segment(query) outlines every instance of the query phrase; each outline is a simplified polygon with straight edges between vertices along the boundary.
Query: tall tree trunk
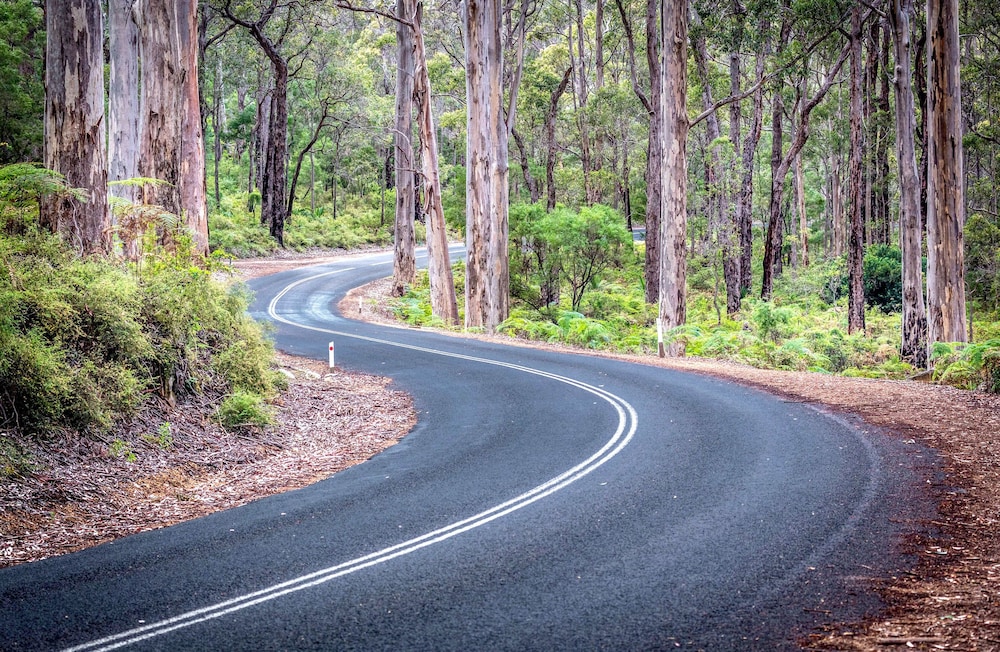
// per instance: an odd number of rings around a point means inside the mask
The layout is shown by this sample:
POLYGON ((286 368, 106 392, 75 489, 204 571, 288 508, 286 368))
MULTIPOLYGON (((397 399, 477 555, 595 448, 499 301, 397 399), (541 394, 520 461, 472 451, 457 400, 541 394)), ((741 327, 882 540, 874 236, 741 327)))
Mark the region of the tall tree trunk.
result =
POLYGON ((415 67, 414 94, 417 104, 425 203, 427 211, 427 241, 429 260, 429 274, 432 314, 449 324, 457 324, 459 317, 453 276, 448 253, 447 229, 444 217, 439 176, 438 150, 431 109, 431 96, 422 29, 422 0, 417 0, 413 23, 413 36, 415 67))
MULTIPOLYGON (((138 177, 140 104, 139 95, 139 35, 133 12, 134 0, 110 0, 108 9, 109 23, 109 53, 110 71, 108 97, 108 181, 121 181, 138 177)), ((129 228, 115 228, 125 257, 134 261, 138 256, 139 226, 128 224, 129 228)), ((138 188, 131 185, 111 185, 108 189, 108 194, 133 203, 138 200, 138 188)), ((113 213, 111 217, 114 226, 119 227, 113 213)))
MULTIPOLYGON (((784 101, 782 93, 782 84, 778 82, 773 92, 771 117, 772 127, 772 149, 770 162, 772 179, 769 206, 769 216, 765 239, 761 297, 768 301, 771 297, 776 267, 780 262, 782 239, 783 205, 785 178, 788 169, 787 165, 782 171, 783 155, 783 139, 784 101)), ((788 0, 785 0, 783 15, 776 51, 776 55, 780 57, 789 41, 791 32, 791 23, 788 0)))
MULTIPOLYGON (((394 148, 396 196, 394 230, 394 265, 392 287, 392 296, 402 296, 407 286, 413 283, 416 271, 415 254, 414 205, 415 193, 413 145, 412 140, 412 123, 414 72, 413 30, 407 24, 396 23, 397 57, 394 148)), ((411 17, 416 13, 415 0, 397 0, 396 11, 399 17, 411 17)))
MULTIPOLYGON (((163 180, 166 184, 148 185, 143 188, 143 202, 158 205, 177 216, 190 232, 195 252, 208 254, 208 237, 204 156, 197 72, 197 0, 183 0, 176 3, 163 3, 152 0, 141 0, 140 40, 143 107, 142 111, 140 172, 143 176, 163 180)), ((172 230, 164 227, 160 234, 162 244, 169 247, 175 245, 172 230)))
POLYGON ((928 61, 928 213, 927 220, 928 242, 928 269, 927 276, 929 342, 967 342, 964 267, 963 232, 965 217, 962 139, 958 0, 928 0, 927 30, 930 43, 928 61))
POLYGON ((107 171, 104 127, 103 22, 101 3, 97 0, 49 0, 45 3, 46 43, 44 141, 44 163, 46 167, 63 175, 70 186, 85 189, 86 201, 68 197, 47 198, 42 203, 40 217, 43 225, 60 235, 81 255, 104 254, 110 252, 110 224, 107 200, 107 171))
MULTIPOLYGON (((661 175, 662 202, 660 236, 660 259, 659 322, 664 330, 683 325, 686 320, 686 258, 685 245, 687 202, 687 163, 686 150, 688 126, 687 105, 687 48, 688 6, 686 2, 662 0, 661 11, 663 42, 662 88, 661 175)), ((684 354, 684 344, 675 341, 666 346, 660 345, 659 356, 680 356, 684 354)))
POLYGON ((896 65, 894 76, 896 111, 896 146, 899 171, 900 203, 900 241, 902 256, 902 357, 918 368, 927 368, 927 318, 923 292, 921 251, 922 229, 920 202, 920 183, 915 150, 916 121, 911 78, 913 70, 911 56, 911 19, 914 13, 913 0, 891 0, 889 17, 894 36, 894 50, 896 65))
POLYGON ((863 125, 862 86, 862 41, 861 6, 856 4, 851 14, 850 51, 850 145, 849 168, 849 208, 850 230, 848 248, 848 268, 849 280, 848 303, 848 333, 864 332, 865 326, 863 275, 863 256, 865 239, 862 176, 863 151, 862 134, 863 125))
POLYGON ((763 119, 764 101, 762 80, 765 73, 765 59, 763 51, 756 54, 755 82, 759 85, 752 97, 753 114, 749 133, 743 144, 741 163, 742 176, 740 189, 736 204, 736 222, 738 230, 740 256, 739 260, 741 291, 741 296, 751 292, 753 275, 752 264, 752 213, 756 152, 763 130, 763 119))
POLYGON ((488 332, 492 332, 509 314, 508 227, 508 127, 503 116, 503 56, 501 44, 501 8, 499 0, 463 0, 461 6, 464 27, 467 95, 467 260, 465 325, 469 328, 483 328, 488 332))
POLYGON ((568 66, 560 83, 551 95, 549 105, 545 119, 545 140, 547 149, 546 164, 546 173, 547 211, 553 211, 556 205, 556 189, 554 180, 557 146, 555 129, 559 101, 569 84, 573 68, 568 66))

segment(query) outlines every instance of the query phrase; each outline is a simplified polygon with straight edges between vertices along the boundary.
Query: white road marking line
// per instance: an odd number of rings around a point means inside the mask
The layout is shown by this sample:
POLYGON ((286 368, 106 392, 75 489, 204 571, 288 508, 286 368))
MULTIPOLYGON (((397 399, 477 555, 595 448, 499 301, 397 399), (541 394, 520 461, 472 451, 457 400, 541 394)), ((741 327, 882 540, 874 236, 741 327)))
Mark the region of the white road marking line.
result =
POLYGON ((289 284, 273 298, 268 307, 268 314, 277 321, 297 327, 324 333, 507 368, 551 379, 586 391, 607 401, 618 413, 619 423, 614 435, 596 452, 584 461, 552 479, 512 499, 465 519, 376 552, 235 598, 69 648, 63 652, 101 652, 117 649, 217 618, 292 593, 320 585, 342 576, 389 561, 467 532, 521 509, 564 488, 589 474, 617 455, 632 439, 637 427, 637 412, 627 401, 605 390, 571 378, 521 365, 325 329, 297 323, 277 314, 277 303, 295 287, 315 279, 348 271, 354 268, 344 268, 314 275, 289 284))

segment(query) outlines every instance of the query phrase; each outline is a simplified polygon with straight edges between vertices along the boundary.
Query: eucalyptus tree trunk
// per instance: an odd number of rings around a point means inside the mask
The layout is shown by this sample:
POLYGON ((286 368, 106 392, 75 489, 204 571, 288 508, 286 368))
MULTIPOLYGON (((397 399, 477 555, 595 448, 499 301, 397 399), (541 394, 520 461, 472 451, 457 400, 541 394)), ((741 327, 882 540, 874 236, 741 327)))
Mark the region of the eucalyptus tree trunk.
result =
POLYGON ((960 56, 958 0, 929 0, 927 13, 929 46, 928 59, 928 204, 927 227, 928 270, 927 274, 928 342, 967 342, 964 267, 963 232, 965 217, 961 115, 960 56))
POLYGON ((104 126, 103 21, 101 3, 97 0, 48 0, 45 4, 46 42, 44 137, 44 163, 46 167, 63 175, 70 186, 85 190, 85 201, 69 196, 45 198, 40 208, 41 223, 53 232, 58 233, 81 255, 104 254, 110 252, 110 224, 107 200, 107 174, 104 126))
MULTIPOLYGON (((159 179, 165 184, 147 185, 143 188, 143 203, 158 205, 177 216, 182 224, 189 228, 195 252, 208 254, 208 237, 204 156, 197 72, 197 0, 180 0, 175 3, 164 3, 153 0, 140 0, 140 40, 142 92, 142 109, 140 169, 141 176, 159 179)), ((172 229, 162 228, 160 232, 161 243, 169 247, 175 244, 172 229)))
POLYGON ((900 241, 902 256, 902 357, 918 368, 927 368, 927 319, 922 280, 922 217, 920 205, 920 181, 915 150, 916 117, 911 79, 912 70, 911 45, 911 19, 914 13, 913 0, 891 0, 889 18, 894 37, 894 51, 896 66, 894 77, 896 112, 896 150, 899 169, 900 204, 900 241))
MULTIPOLYGON (((661 9, 664 48, 661 84, 662 127, 660 141, 662 157, 661 174, 661 187, 662 191, 660 237, 659 322, 664 330, 683 325, 686 320, 686 253, 685 249, 687 198, 687 166, 686 149, 688 128, 687 103, 687 50, 688 6, 686 2, 662 0, 661 9)), ((666 346, 660 344, 659 355, 675 357, 684 355, 684 344, 675 341, 666 346)))
POLYGON ((862 175, 863 120, 861 72, 862 64, 862 45, 861 6, 855 5, 851 14, 850 49, 850 112, 849 199, 849 213, 850 227, 848 247, 848 272, 849 278, 848 301, 848 333, 864 332, 865 326, 863 275, 863 255, 865 239, 862 175))
MULTIPOLYGON (((108 11, 109 49, 108 128, 108 181, 121 181, 138 177, 140 130, 139 62, 139 34, 133 11, 135 0, 109 0, 108 11)), ((112 212, 111 219, 125 256, 132 261, 138 258, 138 225, 130 225, 126 228, 121 228, 112 212)), ((108 187, 108 194, 135 203, 139 198, 138 188, 131 185, 113 185, 108 187)))
MULTIPOLYGON (((414 150, 412 140, 412 120, 414 77, 414 56, 413 31, 409 25, 397 21, 396 25, 397 47, 396 96, 395 111, 394 153, 396 194, 394 232, 394 263, 392 287, 392 296, 402 296, 407 286, 413 283, 416 274, 414 217, 415 212, 414 150)), ((396 7, 397 16, 404 18, 412 17, 415 13, 415 0, 397 0, 396 7)))
POLYGON ((429 262, 429 276, 432 314, 451 325, 458 324, 458 313, 454 282, 448 251, 447 230, 443 210, 439 173, 438 150, 431 109, 431 93, 422 28, 422 0, 416 0, 413 18, 413 40, 415 65, 414 94, 417 104, 424 191, 424 203, 427 213, 427 242, 429 262))
POLYGON ((503 115, 503 57, 500 34, 501 22, 501 8, 499 0, 463 0, 461 6, 465 44, 467 102, 467 208, 466 212, 467 250, 466 301, 465 324, 467 328, 482 328, 491 333, 509 314, 508 209, 508 128, 503 115))

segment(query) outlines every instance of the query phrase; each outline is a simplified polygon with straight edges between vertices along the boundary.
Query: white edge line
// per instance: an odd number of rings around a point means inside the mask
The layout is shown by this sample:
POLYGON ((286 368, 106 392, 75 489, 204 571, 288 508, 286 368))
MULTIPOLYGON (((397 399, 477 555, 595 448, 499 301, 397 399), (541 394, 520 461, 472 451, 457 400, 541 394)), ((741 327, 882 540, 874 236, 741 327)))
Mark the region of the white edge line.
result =
POLYGON ((296 323, 277 314, 276 305, 289 291, 306 282, 355 269, 344 268, 313 275, 291 283, 274 297, 268 307, 268 314, 277 321, 300 328, 434 354, 503 367, 552 379, 583 390, 603 399, 613 406, 619 415, 619 424, 614 434, 600 449, 578 465, 516 497, 473 516, 376 552, 235 598, 69 648, 63 652, 102 652, 117 649, 170 632, 223 616, 292 593, 319 585, 348 574, 397 558, 472 530, 523 508, 566 487, 592 472, 617 455, 631 440, 637 428, 637 413, 627 401, 603 389, 567 377, 520 365, 335 331, 296 323), (626 434, 624 428, 631 424, 626 434))

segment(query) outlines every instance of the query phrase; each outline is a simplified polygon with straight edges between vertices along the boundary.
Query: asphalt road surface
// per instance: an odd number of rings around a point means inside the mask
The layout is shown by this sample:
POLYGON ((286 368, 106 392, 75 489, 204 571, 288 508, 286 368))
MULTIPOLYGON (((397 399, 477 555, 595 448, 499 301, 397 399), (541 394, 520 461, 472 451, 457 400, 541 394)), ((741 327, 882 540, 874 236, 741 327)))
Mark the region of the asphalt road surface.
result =
POLYGON ((389 376, 415 399, 420 422, 400 444, 323 482, 210 516, 73 554, 0 571, 0 650, 669 650, 795 650, 796 640, 824 624, 859 617, 880 605, 867 580, 907 567, 911 561, 899 552, 899 521, 914 517, 916 485, 923 481, 911 467, 911 447, 810 407, 718 380, 625 362, 354 322, 337 314, 334 303, 350 287, 391 273, 391 254, 369 254, 255 280, 255 316, 276 322, 275 341, 286 352, 325 359, 333 340, 337 366, 389 376))

